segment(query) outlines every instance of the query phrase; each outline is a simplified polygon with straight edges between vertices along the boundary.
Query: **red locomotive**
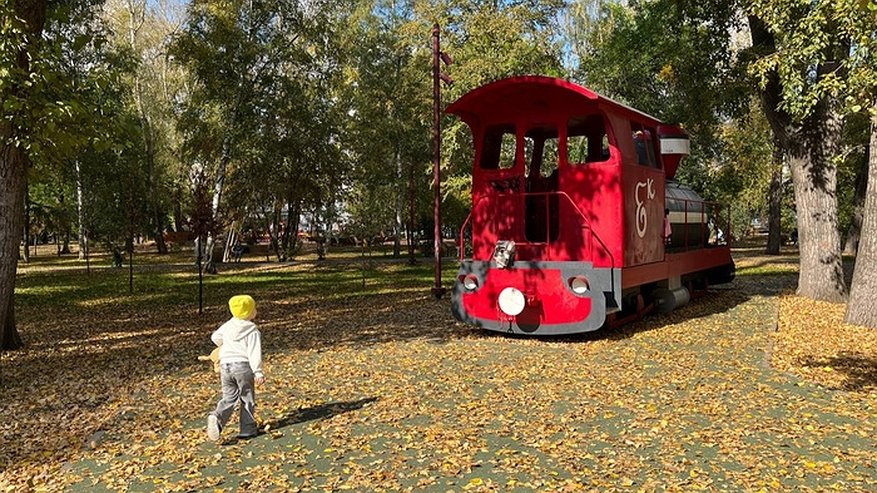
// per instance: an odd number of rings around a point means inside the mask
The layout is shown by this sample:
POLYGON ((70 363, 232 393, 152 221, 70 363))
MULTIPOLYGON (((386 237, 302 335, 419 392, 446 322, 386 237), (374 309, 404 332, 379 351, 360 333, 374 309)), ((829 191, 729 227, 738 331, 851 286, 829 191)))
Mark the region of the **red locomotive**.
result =
POLYGON ((472 210, 460 233, 461 267, 453 289, 452 308, 455 318, 490 330, 537 335, 552 335, 585 332, 645 314, 651 307, 665 312, 689 302, 691 290, 733 280, 735 268, 726 239, 731 217, 716 204, 704 201, 693 190, 672 180, 681 159, 690 152, 688 136, 681 129, 568 81, 548 77, 522 76, 497 81, 471 91, 447 108, 470 126, 476 148, 472 182, 472 210), (471 259, 465 259, 467 225, 471 225, 471 259))

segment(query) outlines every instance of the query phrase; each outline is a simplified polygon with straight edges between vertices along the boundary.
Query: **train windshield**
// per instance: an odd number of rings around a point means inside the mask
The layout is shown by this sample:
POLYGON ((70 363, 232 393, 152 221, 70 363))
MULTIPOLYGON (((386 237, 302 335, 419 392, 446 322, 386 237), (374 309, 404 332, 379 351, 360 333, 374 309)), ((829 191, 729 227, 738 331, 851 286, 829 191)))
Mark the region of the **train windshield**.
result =
POLYGON ((537 177, 547 178, 556 175, 558 167, 558 157, 559 153, 558 138, 558 133, 556 127, 548 125, 532 128, 526 132, 524 143, 525 145, 524 150, 525 162, 528 166, 528 175, 531 179, 537 177))
POLYGON ((516 155, 516 135, 514 125, 508 124, 500 124, 488 127, 485 131, 479 166, 483 169, 487 170, 504 169, 514 168, 516 155))
POLYGON ((558 141, 559 133, 555 125, 539 125, 529 129, 525 135, 525 157, 528 168, 526 180, 525 221, 525 234, 529 242, 540 243, 556 241, 559 231, 559 198, 556 193, 558 189, 558 141))
POLYGON ((603 114, 592 114, 570 118, 568 122, 567 153, 567 162, 573 165, 608 161, 610 154, 609 142, 603 114))

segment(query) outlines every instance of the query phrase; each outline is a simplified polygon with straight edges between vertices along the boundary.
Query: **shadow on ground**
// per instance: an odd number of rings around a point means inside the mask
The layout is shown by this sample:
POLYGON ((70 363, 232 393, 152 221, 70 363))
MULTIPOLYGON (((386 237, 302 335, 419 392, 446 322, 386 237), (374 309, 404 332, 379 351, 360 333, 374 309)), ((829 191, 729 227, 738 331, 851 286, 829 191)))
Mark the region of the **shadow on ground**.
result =
POLYGON ((839 387, 843 390, 858 391, 877 388, 877 358, 867 356, 859 354, 842 354, 838 356, 818 358, 811 357, 799 360, 799 364, 805 367, 816 368, 830 368, 834 371, 843 374, 844 380, 839 387))
POLYGON ((348 412, 358 410, 371 403, 378 401, 378 397, 371 397, 353 401, 328 403, 317 406, 296 410, 286 414, 278 418, 267 420, 265 424, 270 425, 270 429, 277 430, 292 425, 309 421, 321 419, 327 419, 348 412))
MULTIPOLYGON (((378 401, 378 397, 371 397, 354 401, 340 402, 333 402, 311 407, 294 410, 276 418, 266 420, 262 423, 267 429, 259 430, 257 436, 278 432, 287 427, 298 424, 312 421, 331 418, 335 416, 360 409, 371 403, 378 401)), ((233 438, 223 443, 226 446, 232 446, 244 441, 250 440, 251 438, 233 438)))

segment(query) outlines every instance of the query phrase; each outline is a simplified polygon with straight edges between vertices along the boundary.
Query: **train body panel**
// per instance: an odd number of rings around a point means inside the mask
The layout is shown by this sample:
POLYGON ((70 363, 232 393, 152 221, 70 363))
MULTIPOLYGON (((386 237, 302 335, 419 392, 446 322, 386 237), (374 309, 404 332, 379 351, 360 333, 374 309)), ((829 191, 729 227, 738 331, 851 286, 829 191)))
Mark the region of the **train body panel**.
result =
POLYGON ((665 196, 663 172, 659 169, 635 165, 624 165, 623 170, 624 195, 618 199, 624 204, 624 232, 622 247, 624 253, 622 267, 629 267, 663 260, 664 254, 663 228, 665 196))
POLYGON ((514 268, 500 268, 493 262, 468 261, 462 263, 452 297, 452 312, 458 320, 471 323, 490 330, 513 333, 552 335, 596 330, 602 326, 605 320, 607 305, 606 292, 612 292, 613 285, 620 282, 618 269, 600 268, 585 262, 515 262, 514 268), (504 306, 502 292, 510 292, 524 301, 521 311, 516 313, 516 306, 504 306))
POLYGON ((673 307, 688 300, 681 281, 694 279, 702 284, 734 275, 728 245, 710 244, 710 238, 720 236, 719 219, 694 192, 671 181, 681 158, 688 153, 688 138, 681 129, 564 80, 528 76, 499 80, 468 93, 447 109, 462 118, 472 129, 475 151, 472 186, 472 211, 461 233, 461 252, 465 252, 465 227, 472 225, 472 258, 463 259, 452 297, 454 315, 459 319, 492 330, 530 334, 560 334, 595 330, 603 325, 607 316, 626 310, 631 292, 640 297, 636 308, 642 308, 641 295, 653 292, 655 301, 673 307))

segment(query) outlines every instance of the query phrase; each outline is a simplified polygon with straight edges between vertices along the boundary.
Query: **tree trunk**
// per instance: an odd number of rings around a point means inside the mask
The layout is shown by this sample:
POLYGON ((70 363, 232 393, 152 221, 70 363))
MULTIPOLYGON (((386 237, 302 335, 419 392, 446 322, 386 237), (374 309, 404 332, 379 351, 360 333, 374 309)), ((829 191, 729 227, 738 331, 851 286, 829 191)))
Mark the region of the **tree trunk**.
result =
MULTIPOLYGON (((760 96, 763 107, 774 137, 788 157, 793 179, 799 236, 800 270, 797 293, 802 296, 817 300, 836 302, 844 301, 847 293, 842 268, 836 194, 836 167, 832 159, 840 148, 841 122, 828 99, 819 102, 810 117, 799 123, 793 121, 789 114, 780 109, 782 87, 777 73, 770 73, 760 96)), ((750 15, 749 24, 754 48, 764 53, 776 52, 775 39, 759 19, 750 15)))
POLYGON ((287 219, 282 244, 282 249, 284 253, 284 261, 292 260, 298 245, 298 231, 300 222, 301 206, 301 199, 289 199, 287 202, 287 219))
POLYGON ((783 153, 779 143, 775 143, 774 148, 771 178, 769 189, 769 208, 768 231, 768 241, 765 254, 776 255, 780 254, 781 240, 781 201, 783 193, 782 181, 783 153))
POLYGON ((271 222, 269 229, 269 235, 272 249, 273 249, 279 263, 283 260, 280 247, 279 236, 281 223, 282 205, 279 205, 279 202, 275 201, 271 222))
MULTIPOLYGON (((2 331, 0 338, 0 350, 17 349, 23 345, 16 327, 14 313, 14 290, 18 260, 18 251, 22 233, 23 209, 27 170, 29 161, 23 147, 10 144, 14 140, 27 140, 27 135, 16 135, 16 129, 4 113, 4 118, 0 122, 0 327, 2 331)), ((43 0, 13 2, 14 15, 23 22, 27 35, 16 53, 15 66, 25 76, 20 78, 29 80, 31 75, 30 61, 33 54, 29 52, 31 40, 40 38, 45 23, 47 2, 43 0)), ((5 101, 11 96, 27 99, 29 87, 16 77, 0 93, 0 100, 5 101)), ((17 122, 14 117, 11 122, 17 122)))
POLYGON ((410 266, 416 264, 414 231, 416 208, 415 171, 415 165, 413 159, 409 165, 408 186, 408 222, 407 226, 408 256, 408 262, 410 266))
POLYGON ((872 146, 869 146, 866 152, 865 159, 865 166, 858 168, 855 179, 855 188, 853 202, 853 211, 851 223, 846 235, 843 253, 849 255, 856 255, 861 237, 866 192, 869 181, 870 160, 873 153, 872 146))
POLYGON ((266 230, 268 234, 269 238, 269 246, 266 250, 266 262, 270 262, 270 254, 273 249, 276 255, 276 242, 274 236, 273 215, 270 217, 264 206, 260 204, 261 217, 264 221, 266 230))
MULTIPOLYGON (((70 236, 70 225, 67 219, 66 213, 64 213, 61 228, 64 231, 57 231, 56 236, 57 240, 63 234, 63 242, 61 247, 59 250, 59 256, 62 254, 70 254, 69 240, 70 236)), ((59 195, 59 203, 62 210, 64 210, 65 196, 62 191, 59 195)))
POLYGON ((82 183, 80 165, 78 159, 74 162, 76 177, 77 211, 79 252, 78 256, 79 260, 87 260, 88 251, 87 247, 88 243, 85 224, 85 220, 82 183))
POLYGON ((867 186, 864 205, 861 240, 859 244, 849 301, 845 317, 847 323, 867 326, 873 328, 877 328, 877 264, 877 116, 872 116, 872 121, 870 137, 867 186))
POLYGON ((836 166, 833 159, 840 135, 840 121, 828 112, 817 111, 798 133, 804 146, 796 146, 796 150, 789 160, 794 184, 799 236, 800 270, 797 294, 813 299, 832 302, 845 302, 847 292, 842 267, 836 193, 836 166), (802 129, 810 129, 806 133, 802 129))
POLYGON ((401 253, 401 239, 403 227, 403 221, 402 219, 404 207, 404 200, 405 190, 403 184, 403 171, 402 166, 400 144, 397 143, 395 151, 395 157, 396 173, 394 182, 395 200, 394 242, 393 249, 393 257, 398 258, 401 253))
POLYGON ((164 240, 163 235, 164 227, 164 223, 160 209, 156 208, 155 220, 156 228, 155 237, 155 241, 157 248, 158 253, 163 254, 168 253, 168 249, 167 245, 164 240))
POLYGON ((173 207, 174 232, 181 232, 185 229, 183 228, 184 222, 182 208, 182 204, 181 200, 179 196, 179 191, 177 191, 176 194, 173 207))
MULTIPOLYGON (((146 178, 148 209, 152 214, 152 234, 159 254, 166 254, 168 250, 163 238, 163 222, 159 205, 157 189, 155 190, 155 147, 154 143, 155 139, 154 131, 143 101, 142 86, 138 73, 134 73, 133 78, 133 95, 139 118, 141 129, 143 133, 145 157, 147 168, 146 178)), ((137 45, 137 35, 145 23, 146 9, 146 2, 140 3, 130 0, 126 3, 129 15, 128 30, 130 49, 137 54, 138 58, 142 58, 142 54, 137 45)))
POLYGON ((216 242, 215 233, 212 232, 208 234, 205 248, 204 257, 205 255, 204 271, 213 274, 217 274, 218 272, 213 254, 216 242))
MULTIPOLYGON (((3 122, 0 126, 0 163, 0 325, 2 332, 0 339, 0 350, 12 350, 22 347, 22 342, 16 327, 14 315, 14 291, 17 267, 19 246, 21 238, 24 215, 24 199, 26 184, 27 157, 22 149, 6 143, 13 132, 9 125, 3 122)), ((24 244, 25 258, 27 258, 28 245, 24 244)))
POLYGON ((24 213, 22 234, 24 241, 23 256, 22 260, 26 263, 30 263, 30 246, 31 242, 30 227, 31 223, 30 218, 30 205, 28 184, 25 177, 24 194, 25 192, 24 205, 24 213))
MULTIPOLYGON (((2 335, 0 341, 0 350, 14 350, 23 347, 23 342, 16 328, 14 313, 14 302, 13 289, 3 296, 6 298, 7 314, 3 327, 2 335)), ((0 307, 2 307, 2 300, 0 300, 0 307)))
POLYGON ((325 260, 326 252, 326 231, 325 224, 328 220, 330 213, 329 206, 324 206, 322 192, 317 195, 315 211, 312 223, 313 237, 316 241, 316 251, 318 260, 325 260))
POLYGON ((819 166, 805 156, 795 156, 790 161, 793 178, 797 211, 800 258, 800 270, 797 294, 814 299, 836 302, 843 301, 845 289, 841 266, 839 234, 837 230, 836 200, 827 190, 815 186, 807 175, 812 174, 814 167, 819 166))
POLYGON ((154 139, 152 127, 145 114, 141 118, 141 124, 143 128, 146 149, 147 171, 147 189, 149 204, 149 208, 152 213, 153 238, 157 249, 157 253, 162 254, 168 254, 168 247, 163 238, 164 228, 164 223, 163 216, 158 198, 159 191, 156 188, 155 184, 158 180, 154 179, 155 157, 154 139))
MULTIPOLYGON (((231 155, 231 149, 230 138, 226 137, 223 143, 219 164, 217 171, 212 202, 212 212, 215 218, 217 217, 224 185, 226 171, 231 155)), ((216 263, 214 257, 214 247, 216 239, 216 234, 219 233, 215 231, 208 234, 205 254, 206 258, 205 270, 212 274, 217 274, 216 263)), ((213 223, 218 226, 218 220, 213 223)))
POLYGON ((126 239, 128 253, 129 281, 129 293, 133 294, 133 284, 134 280, 133 275, 133 267, 134 245, 134 241, 133 234, 129 234, 127 241, 126 239))

